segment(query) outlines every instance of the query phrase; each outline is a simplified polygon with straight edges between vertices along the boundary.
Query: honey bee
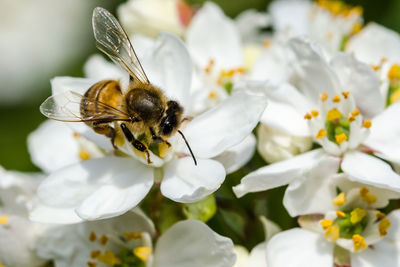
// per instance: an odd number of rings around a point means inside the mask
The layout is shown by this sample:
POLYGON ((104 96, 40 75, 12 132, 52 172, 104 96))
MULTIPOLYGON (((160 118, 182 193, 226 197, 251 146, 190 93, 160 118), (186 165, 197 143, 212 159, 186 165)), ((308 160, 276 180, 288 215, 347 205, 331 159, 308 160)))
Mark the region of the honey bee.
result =
POLYGON ((116 80, 107 80, 99 81, 88 89, 84 95, 69 91, 51 96, 44 101, 40 107, 41 113, 51 119, 70 122, 84 122, 97 133, 107 136, 115 149, 127 140, 137 151, 145 153, 148 164, 152 164, 149 152, 149 146, 153 144, 164 144, 168 147, 172 146, 166 141, 177 132, 183 137, 196 166, 197 162, 187 141, 179 128, 183 120, 183 109, 179 103, 166 97, 161 89, 150 83, 126 33, 116 18, 109 12, 102 8, 98 7, 93 10, 92 24, 97 47, 128 73, 130 78, 128 89, 123 91, 120 82, 116 80))

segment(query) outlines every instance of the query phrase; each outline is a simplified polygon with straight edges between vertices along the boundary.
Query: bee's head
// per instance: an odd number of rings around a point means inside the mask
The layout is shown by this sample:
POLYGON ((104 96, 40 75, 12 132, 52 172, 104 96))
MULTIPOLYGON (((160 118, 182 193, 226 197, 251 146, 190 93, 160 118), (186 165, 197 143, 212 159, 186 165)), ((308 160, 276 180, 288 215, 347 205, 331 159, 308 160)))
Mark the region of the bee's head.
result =
POLYGON ((166 110, 163 117, 161 119, 159 126, 159 135, 163 137, 168 137, 172 135, 176 132, 180 125, 183 112, 183 108, 175 101, 168 101, 166 110))

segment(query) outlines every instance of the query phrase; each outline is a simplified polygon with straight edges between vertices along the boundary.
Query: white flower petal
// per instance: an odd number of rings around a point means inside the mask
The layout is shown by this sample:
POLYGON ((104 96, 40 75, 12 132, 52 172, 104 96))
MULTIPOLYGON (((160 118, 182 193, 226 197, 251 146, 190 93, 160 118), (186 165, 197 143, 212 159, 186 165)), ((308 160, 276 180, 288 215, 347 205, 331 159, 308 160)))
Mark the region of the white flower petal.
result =
POLYGON ((186 38, 186 42, 193 58, 201 68, 205 68, 212 58, 215 62, 215 69, 230 69, 242 66, 243 64, 240 35, 234 21, 224 15, 222 10, 215 4, 211 2, 207 2, 203 6, 196 14, 192 20, 187 31, 186 38))
POLYGON ((262 242, 252 249, 251 253, 250 251, 249 259, 247 267, 267 267, 266 248, 267 244, 266 242, 262 242))
POLYGON ((169 33, 160 33, 156 43, 155 43, 153 48, 149 49, 143 56, 142 64, 148 78, 152 84, 159 86, 170 99, 175 100, 182 104, 184 107, 188 105, 192 73, 192 63, 188 52, 183 42, 177 37, 169 33))
POLYGON ((61 224, 69 224, 78 223, 83 221, 83 219, 79 217, 76 213, 74 208, 68 208, 52 207, 44 204, 37 200, 34 204, 33 208, 30 213, 29 219, 34 222, 44 223, 61 224))
POLYGON ((47 173, 51 172, 68 165, 79 162, 79 148, 78 143, 73 136, 73 131, 63 123, 51 120, 47 120, 28 136, 28 149, 33 163, 47 173))
POLYGON ((360 60, 369 64, 379 65, 382 59, 384 58, 388 59, 393 62, 400 62, 400 37, 398 33, 380 25, 375 23, 370 23, 364 27, 362 31, 357 34, 350 39, 346 46, 346 51, 353 53, 360 60))
POLYGON ((164 178, 161 184, 161 191, 163 195, 177 202, 185 203, 189 203, 201 200, 201 199, 217 190, 225 179, 225 170, 222 164, 215 160, 203 159, 197 159, 197 166, 195 166, 192 157, 185 157, 180 159, 174 160, 167 164, 164 168, 164 178))
POLYGON ((256 145, 256 137, 252 133, 242 141, 242 142, 230 148, 221 154, 214 158, 216 160, 222 163, 226 170, 227 174, 234 172, 239 169, 249 161, 253 155, 255 151, 256 145))
POLYGON ((387 108, 380 114, 372 120, 372 126, 370 129, 370 134, 364 142, 364 144, 368 146, 374 150, 376 154, 388 160, 396 163, 400 163, 400 124, 399 120, 400 108, 400 103, 394 103, 387 108))
POLYGON ((290 230, 282 232, 274 236, 267 244, 267 261, 268 267, 280 267, 284 266, 297 267, 333 267, 333 248, 334 244, 323 239, 322 235, 310 231, 298 228, 295 228, 290 230))
POLYGON ((67 91, 73 91, 82 95, 84 95, 87 90, 94 84, 99 81, 95 79, 82 78, 62 77, 56 77, 51 80, 52 93, 53 95, 61 93, 67 91))
POLYGON ((373 248, 368 248, 365 250, 358 253, 352 253, 351 258, 351 267, 370 267, 383 266, 392 267, 399 266, 400 257, 398 256, 400 251, 398 244, 393 243, 386 239, 384 239, 379 242, 373 245, 373 248))
POLYGON ((242 92, 237 92, 217 106, 192 120, 184 130, 184 133, 192 149, 195 156, 201 158, 210 158, 218 155, 233 146, 239 143, 246 138, 257 124, 266 106, 266 100, 259 96, 252 95, 242 92))
POLYGON ((234 265, 236 258, 233 252, 233 244, 231 240, 225 237, 221 236, 214 232, 204 223, 194 220, 185 220, 177 223, 161 236, 156 245, 154 257, 154 267, 202 267, 206 266, 221 267, 230 267, 234 265))
POLYGON ((356 181, 374 186, 399 192, 400 190, 400 176, 393 171, 390 165, 379 159, 369 155, 356 151, 345 153, 341 167, 343 172, 349 175, 349 180, 356 181))
POLYGON ((253 172, 242 178, 241 183, 232 189, 237 197, 241 197, 250 192, 258 192, 288 184, 295 179, 299 177, 309 170, 313 166, 318 163, 318 161, 324 154, 323 150, 318 149, 300 155, 287 160, 268 165, 253 172))
POLYGON ((129 82, 129 76, 127 72, 112 62, 108 61, 101 55, 95 54, 90 57, 87 61, 84 66, 84 72, 86 77, 90 79, 99 81, 108 79, 115 80, 119 80, 122 84, 127 85, 129 82))
POLYGON ((289 45, 296 57, 296 65, 294 66, 298 77, 297 78, 298 87, 304 94, 309 99, 313 101, 313 103, 318 103, 319 99, 319 94, 325 92, 332 97, 341 91, 340 83, 337 76, 335 74, 324 58, 319 48, 316 44, 305 38, 294 38, 289 41, 289 45))
POLYGON ((388 239, 392 241, 396 241, 399 242, 400 240, 400 209, 396 209, 391 212, 390 213, 387 217, 390 221, 392 225, 391 226, 388 230, 388 234, 386 237, 386 239, 388 239))
POLYGON ((291 182, 285 192, 283 203, 289 214, 293 217, 300 215, 319 213, 323 213, 331 209, 335 209, 332 205, 332 200, 336 195, 336 188, 334 184, 330 183, 331 179, 331 175, 337 173, 340 163, 340 158, 336 157, 325 156, 321 160, 303 179, 297 179, 291 182))
POLYGON ((75 208, 79 216, 85 219, 96 219, 109 217, 118 215, 123 213, 137 205, 144 197, 151 188, 153 181, 153 174, 152 169, 136 161, 129 158, 106 157, 86 161, 66 167, 58 171, 54 172, 42 182, 38 189, 38 197, 44 204, 56 208, 75 208))
POLYGON ((385 102, 381 93, 379 79, 373 69, 368 65, 357 60, 351 55, 343 53, 340 53, 332 59, 331 64, 342 84, 343 91, 350 91, 354 98, 357 105, 364 117, 371 118, 383 111, 385 102))

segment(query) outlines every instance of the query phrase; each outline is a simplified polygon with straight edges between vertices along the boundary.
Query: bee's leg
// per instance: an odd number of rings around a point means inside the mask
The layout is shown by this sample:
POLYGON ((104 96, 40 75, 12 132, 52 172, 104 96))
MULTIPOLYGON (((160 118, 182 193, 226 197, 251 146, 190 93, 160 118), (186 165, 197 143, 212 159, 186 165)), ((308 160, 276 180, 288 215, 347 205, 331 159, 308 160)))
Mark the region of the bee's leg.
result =
POLYGON ((172 145, 169 142, 164 140, 160 137, 156 135, 154 130, 151 126, 150 129, 149 127, 152 138, 153 142, 158 143, 166 143, 169 148, 172 145))
POLYGON ((115 144, 115 141, 116 133, 114 128, 106 124, 103 125, 99 124, 93 123, 93 130, 97 133, 102 134, 110 138, 111 142, 112 145, 115 150, 118 150, 118 148, 115 144))
POLYGON ((150 159, 150 155, 147 147, 140 141, 134 138, 133 134, 131 132, 126 126, 124 123, 121 123, 121 128, 126 138, 133 146, 133 147, 141 152, 145 152, 147 157, 147 163, 150 165, 152 163, 150 159))

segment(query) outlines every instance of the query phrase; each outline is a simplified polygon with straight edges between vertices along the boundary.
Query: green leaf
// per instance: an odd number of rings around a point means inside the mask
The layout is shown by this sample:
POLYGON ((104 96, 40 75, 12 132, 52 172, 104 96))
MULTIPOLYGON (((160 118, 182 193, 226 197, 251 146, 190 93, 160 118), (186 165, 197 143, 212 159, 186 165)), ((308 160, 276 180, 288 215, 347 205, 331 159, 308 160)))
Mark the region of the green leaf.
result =
POLYGON ((182 209, 183 213, 187 219, 195 219, 199 220, 203 222, 206 222, 214 216, 216 212, 217 208, 215 198, 213 194, 210 195, 197 202, 193 203, 183 204, 182 209))

